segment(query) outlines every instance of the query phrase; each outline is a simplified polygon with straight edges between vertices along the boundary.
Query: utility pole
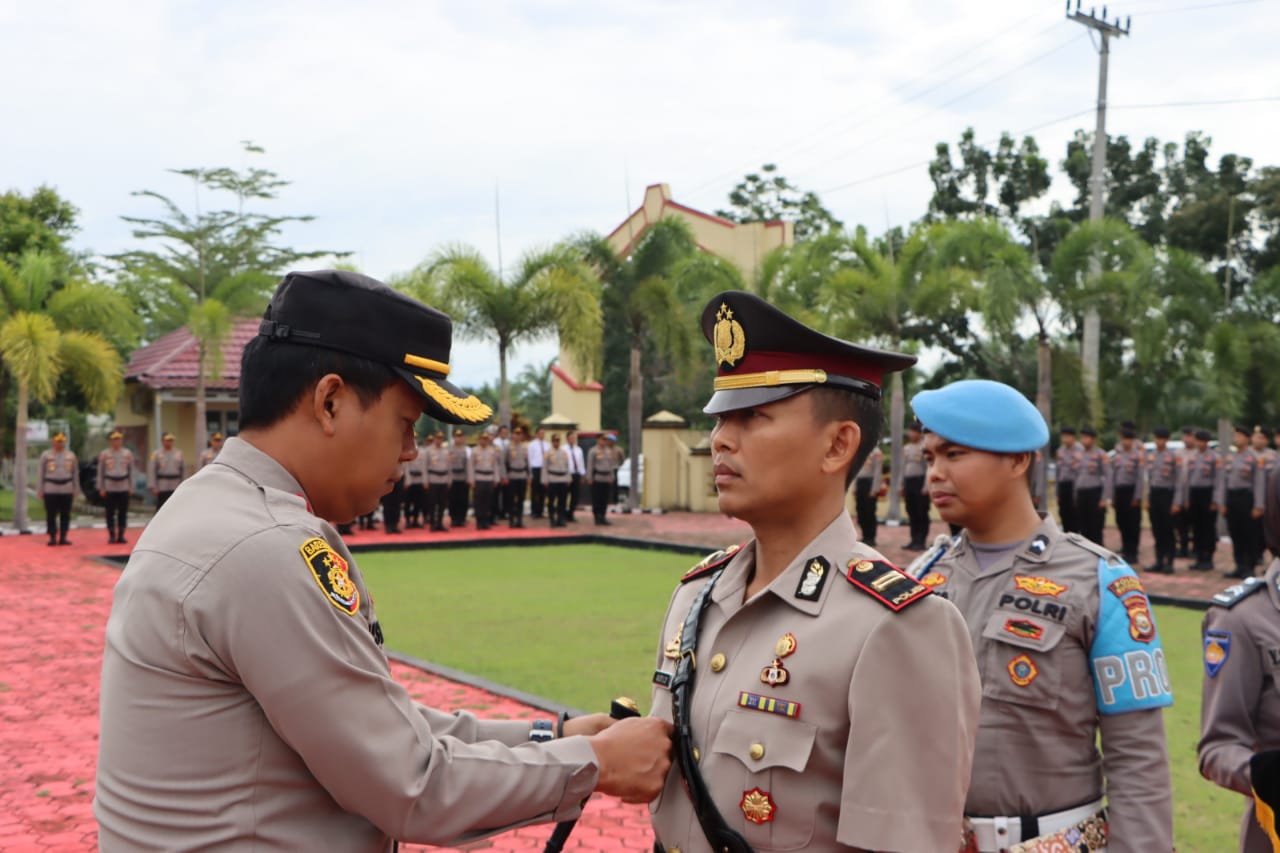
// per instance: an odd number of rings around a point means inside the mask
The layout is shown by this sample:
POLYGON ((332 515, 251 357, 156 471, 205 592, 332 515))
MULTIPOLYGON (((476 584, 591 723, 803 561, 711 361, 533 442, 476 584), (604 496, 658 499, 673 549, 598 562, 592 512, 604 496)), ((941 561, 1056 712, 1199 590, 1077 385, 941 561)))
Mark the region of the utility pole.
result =
MULTIPOLYGON (((1126 17, 1123 28, 1118 19, 1112 24, 1107 21, 1107 8, 1103 5, 1101 18, 1097 17, 1092 7, 1087 15, 1081 11, 1081 0, 1075 0, 1075 12, 1071 11, 1071 0, 1067 0, 1067 18, 1097 32, 1099 36, 1099 69, 1096 128, 1093 143, 1090 185, 1090 222, 1103 219, 1106 195, 1106 121, 1107 76, 1110 38, 1129 35, 1130 18, 1126 17)), ((1090 415, 1096 421, 1100 412, 1100 395, 1098 383, 1100 333, 1100 317, 1095 306, 1086 307, 1083 327, 1082 362, 1090 415)), ((1091 272, 1095 276, 1100 275, 1100 262, 1095 258, 1091 272)))

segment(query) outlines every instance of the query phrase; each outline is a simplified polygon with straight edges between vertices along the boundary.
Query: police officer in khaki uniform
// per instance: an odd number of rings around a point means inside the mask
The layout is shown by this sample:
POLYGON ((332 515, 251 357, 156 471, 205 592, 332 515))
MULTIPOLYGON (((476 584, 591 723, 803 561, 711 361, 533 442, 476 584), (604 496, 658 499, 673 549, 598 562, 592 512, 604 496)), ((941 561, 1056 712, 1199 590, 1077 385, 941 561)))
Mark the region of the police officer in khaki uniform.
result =
POLYGON ((448 452, 450 475, 449 500, 450 527, 456 528, 465 526, 469 507, 469 461, 472 449, 466 445, 465 432, 461 429, 455 429, 453 436, 453 443, 448 452))
POLYGON ((51 438, 51 448, 43 453, 39 460, 39 476, 37 484, 37 494, 44 504, 49 546, 71 544, 67 537, 73 500, 77 490, 78 463, 75 454, 66 448, 67 435, 59 430, 51 438))
POLYGON ((1184 509, 1191 517, 1194 561, 1190 568, 1196 571, 1208 571, 1213 569, 1213 558, 1218 537, 1216 525, 1219 506, 1218 495, 1223 463, 1218 453, 1208 445, 1213 435, 1208 429, 1200 429, 1195 432, 1196 450, 1187 458, 1187 469, 1185 473, 1184 509))
POLYGON ((108 436, 109 446, 99 454, 97 470, 97 487, 100 495, 104 500, 106 520, 109 533, 109 543, 126 543, 128 502, 134 491, 134 457, 132 452, 123 446, 123 432, 114 429, 108 436))
POLYGON ((968 634, 957 611, 858 541, 845 504, 847 490, 881 432, 881 374, 910 366, 915 358, 844 343, 809 329, 751 294, 730 291, 714 297, 703 312, 702 330, 713 346, 718 373, 714 393, 704 411, 717 417, 711 446, 720 510, 751 524, 755 538, 696 566, 676 589, 658 639, 652 713, 677 722, 679 771, 672 771, 661 797, 651 805, 657 840, 667 853, 758 850, 864 850, 929 853, 954 849, 958 839, 980 690, 968 634))
POLYGON ((1147 453, 1143 481, 1143 503, 1147 506, 1155 549, 1155 562, 1143 570, 1154 573, 1173 574, 1175 549, 1175 519, 1181 515, 1181 505, 1175 501, 1182 475, 1181 457, 1178 452, 1167 447, 1170 434, 1168 427, 1158 426, 1153 431, 1155 447, 1147 453))
MULTIPOLYGON (((1251 760, 1256 754, 1280 748, 1280 559, 1274 559, 1263 578, 1251 578, 1216 595, 1202 625, 1204 670, 1202 689, 1201 734, 1198 749, 1200 773, 1208 780, 1250 798, 1240 824, 1240 853, 1271 853, 1274 847, 1259 824, 1252 792, 1264 787, 1251 770, 1251 760)), ((1264 526, 1267 544, 1273 555, 1280 554, 1280 476, 1272 474, 1268 480, 1264 526)))
POLYGON ((430 531, 437 532, 444 532, 444 516, 448 502, 451 481, 450 460, 450 449, 444 446, 444 433, 437 431, 431 436, 431 444, 426 453, 424 465, 426 471, 427 509, 430 531))
POLYGON ((1108 474, 1108 459, 1106 453, 1096 445, 1097 432, 1093 427, 1087 426, 1080 430, 1081 452, 1076 458, 1075 475, 1075 508, 1080 534, 1097 544, 1102 544, 1107 498, 1105 490, 1108 474))
POLYGON ((528 449, 526 442, 527 432, 525 426, 517 426, 512 432, 511 440, 504 453, 504 467, 507 478, 507 498, 506 503, 510 528, 523 528, 524 505, 527 493, 529 472, 528 449))
POLYGON ((393 839, 447 846, 527 822, 577 817, 593 788, 639 803, 656 797, 669 766, 667 728, 658 720, 610 720, 602 713, 565 721, 487 721, 417 705, 392 677, 382 646, 382 632, 361 572, 328 518, 344 522, 373 508, 415 450, 412 427, 424 411, 439 421, 475 423, 489 417, 489 408, 447 382, 451 327, 447 317, 367 277, 350 272, 326 271, 286 275, 267 309, 259 334, 245 347, 240 392, 241 433, 206 470, 179 491, 139 541, 118 583, 107 628, 101 684, 100 746, 94 807, 101 850, 392 851, 393 839))
POLYGON ((1116 524, 1121 536, 1121 557, 1131 565, 1137 564, 1141 527, 1141 482, 1144 475, 1145 457, 1144 451, 1136 441, 1136 426, 1131 422, 1125 422, 1120 428, 1120 441, 1113 451, 1107 470, 1108 476, 1105 488, 1105 499, 1112 504, 1116 524))
POLYGON ((162 448, 153 452, 149 460, 148 471, 148 485, 156 500, 156 510, 161 509, 185 477, 185 462, 182 452, 174 446, 176 437, 168 431, 162 435, 162 448))
POLYGON ((1074 491, 1075 487, 1075 473, 1082 450, 1077 441, 1077 430, 1071 426, 1064 426, 1060 431, 1060 443, 1055 455, 1055 484, 1058 509, 1061 526, 1064 532, 1076 532, 1078 528, 1074 491))
POLYGON ((966 849, 977 853, 1106 850, 1112 853, 1169 853, 1172 849, 1172 797, 1162 709, 1173 702, 1168 673, 1148 599, 1134 571, 1115 555, 1077 534, 1064 534, 1052 517, 1036 512, 1027 487, 1027 469, 1035 450, 1048 440, 1047 427, 1034 405, 1015 388, 984 380, 966 380, 916 395, 911 406, 925 427, 930 491, 943 520, 961 524, 965 531, 912 565, 924 584, 948 598, 963 612, 972 636, 983 684, 982 714, 966 807, 972 836, 966 849))
POLYGON ((478 439, 478 445, 471 453, 468 459, 468 482, 473 490, 477 530, 487 530, 492 526, 494 504, 493 495, 505 479, 501 452, 493 446, 491 434, 487 431, 481 433, 478 439))
POLYGON ((879 493, 882 479, 884 455, 878 444, 868 456, 855 479, 855 506, 859 535, 862 542, 873 548, 876 543, 878 520, 877 510, 879 493))
POLYGON ((422 527, 426 510, 425 463, 429 437, 425 433, 418 447, 418 457, 405 466, 405 483, 404 516, 406 529, 414 529, 422 527))
POLYGON ((557 432, 551 435, 550 449, 545 452, 541 475, 543 484, 546 489, 546 505, 550 528, 566 527, 568 491, 572 478, 570 454, 561 445, 561 438, 557 432))
POLYGON ((904 500, 909 523, 910 541, 905 550, 922 551, 927 547, 930 505, 925 489, 925 479, 926 467, 923 456, 923 439, 920 423, 912 423, 907 430, 907 440, 902 449, 903 478, 900 492, 904 500))
POLYGON ((209 446, 199 455, 197 463, 197 470, 202 469, 213 461, 221 451, 224 440, 224 435, 220 432, 215 432, 208 438, 209 446))
POLYGON ((608 434, 603 433, 597 437, 596 445, 588 452, 586 459, 586 475, 590 483, 594 521, 596 525, 610 525, 607 515, 608 507, 618 465, 618 459, 608 434))
POLYGON ((1265 464, 1252 448, 1250 430, 1238 424, 1233 433, 1234 450, 1225 461, 1214 498, 1227 522, 1228 532, 1231 537, 1235 567, 1228 577, 1240 579, 1252 577, 1261 555, 1261 544, 1257 539, 1257 520, 1261 518, 1264 510, 1265 464))

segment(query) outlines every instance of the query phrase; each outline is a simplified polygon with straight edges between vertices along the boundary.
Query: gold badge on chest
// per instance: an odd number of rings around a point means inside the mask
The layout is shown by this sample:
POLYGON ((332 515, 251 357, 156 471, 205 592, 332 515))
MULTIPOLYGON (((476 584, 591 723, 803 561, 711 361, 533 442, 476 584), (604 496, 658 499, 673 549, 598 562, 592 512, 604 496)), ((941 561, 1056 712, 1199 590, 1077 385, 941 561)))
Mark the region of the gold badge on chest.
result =
POLYGON ((787 632, 776 641, 774 649, 775 656, 771 662, 761 670, 760 679, 762 683, 775 687, 788 683, 790 679, 790 674, 783 663, 782 659, 794 653, 798 647, 798 641, 793 633, 787 632))

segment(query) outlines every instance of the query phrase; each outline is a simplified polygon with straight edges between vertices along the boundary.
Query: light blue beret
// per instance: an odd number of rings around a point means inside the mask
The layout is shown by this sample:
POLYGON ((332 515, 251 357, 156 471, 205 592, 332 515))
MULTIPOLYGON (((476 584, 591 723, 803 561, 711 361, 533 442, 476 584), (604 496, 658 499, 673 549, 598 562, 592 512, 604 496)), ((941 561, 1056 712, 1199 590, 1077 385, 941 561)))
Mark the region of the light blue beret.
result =
POLYGON ((926 429, 953 443, 996 453, 1013 453, 1034 451, 1046 445, 1049 437, 1047 425, 1037 408, 1019 391, 1005 384, 988 380, 964 380, 949 384, 941 389, 921 392, 912 399, 911 404, 916 416, 926 429))

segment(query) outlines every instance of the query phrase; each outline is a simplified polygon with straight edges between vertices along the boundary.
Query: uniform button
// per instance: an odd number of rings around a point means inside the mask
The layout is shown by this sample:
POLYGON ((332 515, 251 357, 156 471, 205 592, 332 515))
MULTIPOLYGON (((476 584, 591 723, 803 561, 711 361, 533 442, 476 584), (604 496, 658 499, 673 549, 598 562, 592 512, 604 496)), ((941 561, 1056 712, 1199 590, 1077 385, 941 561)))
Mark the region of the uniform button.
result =
POLYGON ((759 743, 753 743, 749 749, 749 754, 752 759, 757 761, 763 758, 765 754, 765 748, 763 744, 759 743))
POLYGON ((680 848, 678 847, 672 846, 665 849, 670 853, 681 853, 680 848))
POLYGON ((712 672, 719 672, 724 669, 726 663, 726 659, 725 655, 721 653, 717 653, 712 657, 710 665, 712 672))
POLYGON ((693 747, 693 755, 695 762, 700 762, 700 751, 697 747, 693 747))

